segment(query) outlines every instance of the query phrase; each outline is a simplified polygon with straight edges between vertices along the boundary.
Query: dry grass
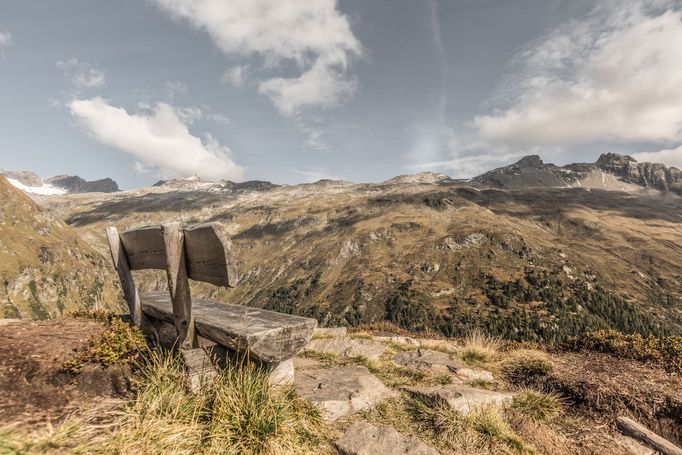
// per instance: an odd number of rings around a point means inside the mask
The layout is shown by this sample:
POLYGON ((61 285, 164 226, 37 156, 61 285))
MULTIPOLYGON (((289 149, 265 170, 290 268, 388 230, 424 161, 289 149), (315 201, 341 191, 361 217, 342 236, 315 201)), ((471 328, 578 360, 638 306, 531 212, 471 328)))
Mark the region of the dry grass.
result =
POLYGON ((484 366, 497 360, 499 356, 499 352, 502 345, 501 340, 486 335, 476 329, 468 335, 463 341, 463 347, 460 353, 460 358, 467 364, 471 366, 484 366))
POLYGON ((515 392, 511 405, 511 408, 533 419, 543 421, 547 421, 555 418, 562 412, 563 406, 561 397, 554 393, 547 393, 531 389, 523 389, 515 392))
POLYGON ((476 409, 465 416, 440 400, 403 394, 400 398, 386 400, 371 410, 361 413, 362 417, 373 423, 392 426, 402 433, 418 437, 445 454, 456 453, 496 454, 501 453, 535 453, 534 449, 512 430, 503 412, 498 407, 485 407, 476 409))
POLYGON ((185 376, 181 363, 174 356, 152 353, 148 361, 141 367, 137 380, 138 392, 136 397, 120 409, 112 410, 105 416, 99 415, 98 423, 86 418, 68 420, 57 428, 48 428, 40 433, 24 434, 17 428, 0 429, 0 454, 11 453, 32 454, 47 453, 130 454, 207 454, 211 453, 257 455, 264 454, 281 455, 313 452, 317 446, 326 442, 326 425, 322 422, 316 409, 296 395, 292 387, 270 388, 266 374, 249 363, 244 365, 229 365, 218 379, 204 384, 196 395, 189 392, 185 385, 185 376), (103 419, 109 423, 101 425, 103 419))
POLYGON ((502 374, 507 381, 516 385, 529 385, 537 382, 537 379, 549 375, 553 370, 553 366, 548 356, 543 351, 525 349, 521 349, 510 353, 507 359, 502 362, 501 369, 502 374))

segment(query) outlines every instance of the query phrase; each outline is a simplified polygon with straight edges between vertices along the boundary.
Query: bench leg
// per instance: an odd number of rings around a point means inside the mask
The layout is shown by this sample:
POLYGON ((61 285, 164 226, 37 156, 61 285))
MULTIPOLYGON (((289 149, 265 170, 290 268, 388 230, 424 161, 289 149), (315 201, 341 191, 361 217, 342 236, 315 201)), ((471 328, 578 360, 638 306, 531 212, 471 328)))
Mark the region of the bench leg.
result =
POLYGON ((292 358, 279 362, 264 362, 264 365, 269 376, 269 382, 271 386, 288 385, 292 384, 294 380, 294 367, 292 358))
POLYGON ((187 371, 188 383, 189 388, 193 393, 197 393, 200 389, 202 385, 212 380, 219 375, 206 351, 202 348, 195 348, 193 349, 181 349, 180 351, 187 371))

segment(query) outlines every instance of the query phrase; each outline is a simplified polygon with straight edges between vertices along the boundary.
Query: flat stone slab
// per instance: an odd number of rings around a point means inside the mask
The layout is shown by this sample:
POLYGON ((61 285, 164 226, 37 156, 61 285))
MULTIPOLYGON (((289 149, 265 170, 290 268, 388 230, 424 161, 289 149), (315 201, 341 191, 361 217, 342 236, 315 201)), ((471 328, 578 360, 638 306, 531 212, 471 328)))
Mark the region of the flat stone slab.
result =
POLYGON ((326 338, 314 339, 306 346, 305 350, 337 355, 337 356, 349 358, 361 356, 371 360, 375 360, 379 358, 388 347, 382 343, 367 339, 355 339, 348 337, 337 337, 335 338, 326 338))
POLYGON ((476 408, 492 405, 495 406, 500 406, 512 399, 513 394, 486 390, 462 385, 445 385, 447 386, 424 387, 405 387, 404 390, 416 396, 423 396, 432 399, 441 400, 447 403, 451 407, 456 410, 466 414, 476 408))
POLYGON ((420 347, 420 342, 413 338, 405 336, 379 336, 373 338, 374 340, 386 343, 394 343, 400 345, 404 345, 412 347, 420 347))
MULTIPOLYGON (((302 350, 310 340, 318 322, 313 319, 254 308, 200 299, 192 299, 192 310, 199 335, 239 352, 246 352, 266 362, 278 362, 289 359, 302 350)), ((173 313, 169 292, 145 292, 140 294, 141 307, 144 313, 153 318, 173 323, 173 313)))
POLYGON ((306 399, 319 408, 324 419, 331 421, 353 414, 361 410, 369 408, 381 401, 390 397, 397 396, 396 392, 387 387, 363 366, 352 365, 337 367, 296 370, 294 383, 299 395, 306 399))
POLYGON ((452 358, 450 354, 438 351, 425 349, 419 349, 415 351, 401 352, 395 355, 393 359, 396 364, 422 371, 429 372, 433 374, 442 374, 447 373, 455 375, 462 381, 484 380, 490 382, 494 381, 494 377, 492 373, 488 371, 480 369, 473 369, 467 366, 460 361, 452 358))
POLYGON ((400 454, 405 455, 439 455, 439 452, 429 446, 417 438, 403 435, 397 431, 392 427, 382 426, 378 427, 367 422, 363 421, 353 425, 345 432, 343 436, 334 443, 339 452, 344 455, 362 455, 389 454, 396 455, 400 454))
POLYGON ((319 327, 314 330, 313 337, 343 337, 347 336, 347 327, 343 327, 321 328, 319 327))

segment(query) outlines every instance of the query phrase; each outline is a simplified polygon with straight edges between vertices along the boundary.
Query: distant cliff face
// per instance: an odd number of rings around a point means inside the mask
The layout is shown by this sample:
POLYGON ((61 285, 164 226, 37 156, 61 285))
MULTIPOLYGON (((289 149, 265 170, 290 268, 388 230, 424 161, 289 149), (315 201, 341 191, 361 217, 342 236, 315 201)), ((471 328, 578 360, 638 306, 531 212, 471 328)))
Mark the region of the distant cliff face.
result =
POLYGON ((109 178, 106 178, 94 181, 87 181, 78 176, 56 176, 45 180, 46 183, 65 189, 71 193, 83 193, 96 192, 109 193, 121 191, 115 181, 109 178))
POLYGON ((601 155, 596 163, 578 163, 560 166, 545 163, 536 155, 528 156, 511 165, 490 171, 474 178, 471 182, 484 186, 509 189, 532 188, 563 188, 572 187, 595 188, 614 190, 633 190, 650 188, 667 193, 669 192, 682 195, 682 171, 674 167, 669 168, 659 163, 638 163, 633 157, 611 153, 601 155))
POLYGON ((85 307, 116 308, 120 303, 118 287, 106 258, 95 251, 72 229, 40 207, 24 193, 8 183, 4 177, 0 176, 0 318, 25 318, 44 319, 58 316, 66 312, 85 307))
POLYGON ((658 163, 639 163, 631 157, 612 153, 608 153, 600 156, 596 164, 600 169, 613 174, 619 177, 624 181, 646 187, 652 187, 662 191, 671 192, 682 195, 682 171, 674 167, 667 168, 665 165, 658 163))

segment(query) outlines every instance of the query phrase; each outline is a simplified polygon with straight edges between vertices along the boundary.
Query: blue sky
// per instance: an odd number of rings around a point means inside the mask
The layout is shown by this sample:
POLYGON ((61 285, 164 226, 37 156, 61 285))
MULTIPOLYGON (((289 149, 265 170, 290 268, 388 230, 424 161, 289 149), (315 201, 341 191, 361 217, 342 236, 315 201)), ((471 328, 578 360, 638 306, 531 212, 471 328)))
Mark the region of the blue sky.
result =
POLYGON ((125 188, 147 185, 159 179, 197 174, 207 179, 263 179, 285 184, 331 177, 355 181, 379 181, 400 174, 430 170, 466 178, 533 152, 552 162, 594 161, 601 152, 611 151, 634 154, 638 159, 682 166, 682 37, 681 1, 657 0, 590 1, 583 0, 131 0, 114 2, 103 0, 0 0, 0 168, 33 170, 45 177, 57 174, 77 174, 89 179, 113 177, 125 188))

